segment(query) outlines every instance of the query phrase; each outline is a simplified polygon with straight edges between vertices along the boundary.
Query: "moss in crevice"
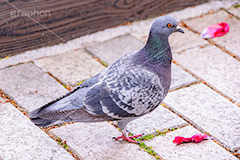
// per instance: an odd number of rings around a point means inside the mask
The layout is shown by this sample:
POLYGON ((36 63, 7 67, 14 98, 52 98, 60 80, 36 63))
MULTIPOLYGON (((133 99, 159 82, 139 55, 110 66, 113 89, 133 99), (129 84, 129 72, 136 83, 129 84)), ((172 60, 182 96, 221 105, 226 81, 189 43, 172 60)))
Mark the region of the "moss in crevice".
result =
POLYGON ((170 129, 166 129, 163 131, 157 131, 157 129, 155 134, 150 134, 142 136, 142 137, 132 139, 139 142, 139 144, 138 144, 140 148, 141 148, 149 154, 156 158, 158 160, 164 159, 153 150, 152 146, 150 146, 150 147, 146 145, 143 141, 148 140, 146 141, 153 139, 155 137, 160 136, 164 136, 166 133, 177 130, 178 129, 180 128, 174 128, 170 129))
POLYGON ((148 147, 145 143, 141 142, 138 144, 140 148, 141 148, 149 154, 156 158, 157 160, 161 160, 163 158, 159 158, 161 157, 152 149, 152 146, 148 147))
POLYGON ((235 6, 234 4, 234 8, 239 8, 240 6, 240 4, 236 4, 235 6))
POLYGON ((61 138, 57 137, 56 136, 56 140, 58 143, 59 144, 62 146, 64 146, 62 147, 66 149, 66 150, 70 148, 68 146, 65 140, 64 142, 61 138))

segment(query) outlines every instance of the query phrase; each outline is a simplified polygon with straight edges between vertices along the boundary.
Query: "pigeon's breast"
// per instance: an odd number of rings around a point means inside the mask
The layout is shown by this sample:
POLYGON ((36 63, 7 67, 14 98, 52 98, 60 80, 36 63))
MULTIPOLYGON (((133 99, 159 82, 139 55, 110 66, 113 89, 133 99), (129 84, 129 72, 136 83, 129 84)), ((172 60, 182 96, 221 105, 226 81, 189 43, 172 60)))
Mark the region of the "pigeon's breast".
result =
POLYGON ((144 68, 145 68, 149 71, 155 74, 159 79, 159 83, 163 86, 164 90, 164 97, 165 97, 169 90, 171 82, 171 60, 169 63, 161 64, 163 63, 158 63, 153 65, 151 64, 145 64, 144 68))

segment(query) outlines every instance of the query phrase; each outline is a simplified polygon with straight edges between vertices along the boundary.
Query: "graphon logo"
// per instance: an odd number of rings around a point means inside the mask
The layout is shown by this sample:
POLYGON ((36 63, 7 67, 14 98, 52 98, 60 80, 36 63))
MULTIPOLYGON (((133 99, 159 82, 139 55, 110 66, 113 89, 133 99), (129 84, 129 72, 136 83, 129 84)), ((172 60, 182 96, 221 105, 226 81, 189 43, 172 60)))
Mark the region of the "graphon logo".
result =
POLYGON ((51 12, 50 14, 50 11, 38 10, 32 9, 34 10, 27 10, 29 11, 23 10, 19 10, 11 11, 10 14, 11 18, 22 17, 43 17, 50 16, 51 12))

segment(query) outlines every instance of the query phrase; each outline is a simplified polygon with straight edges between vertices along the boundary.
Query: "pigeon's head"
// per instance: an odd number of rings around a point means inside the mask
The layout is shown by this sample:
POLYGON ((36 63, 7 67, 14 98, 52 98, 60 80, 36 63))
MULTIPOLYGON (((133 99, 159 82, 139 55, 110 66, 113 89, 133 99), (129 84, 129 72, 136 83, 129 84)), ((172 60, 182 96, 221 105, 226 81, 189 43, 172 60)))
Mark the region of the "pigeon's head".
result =
POLYGON ((173 33, 175 32, 179 32, 184 33, 184 31, 179 27, 177 22, 173 17, 169 16, 163 16, 158 18, 157 18, 153 24, 152 23, 151 31, 154 35, 167 36, 167 37, 173 33))

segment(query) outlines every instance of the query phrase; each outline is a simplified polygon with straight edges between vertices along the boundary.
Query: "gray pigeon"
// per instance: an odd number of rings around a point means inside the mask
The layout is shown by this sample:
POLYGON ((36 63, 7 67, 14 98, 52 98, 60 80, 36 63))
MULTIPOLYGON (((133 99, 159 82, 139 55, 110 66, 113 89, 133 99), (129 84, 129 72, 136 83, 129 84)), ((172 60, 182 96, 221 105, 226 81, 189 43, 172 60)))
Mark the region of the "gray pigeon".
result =
POLYGON ((142 135, 131 136, 127 135, 129 134, 125 129, 126 125, 131 121, 152 111, 162 102, 169 90, 171 79, 171 67, 172 55, 168 40, 169 35, 175 32, 185 33, 177 24, 177 21, 173 18, 169 16, 163 16, 156 19, 156 20, 152 25, 147 42, 143 48, 136 52, 127 54, 101 72, 90 79, 87 80, 72 91, 66 95, 45 105, 42 107, 31 112, 29 116, 34 124, 38 126, 48 126, 59 120, 67 122, 88 122, 111 121, 118 121, 118 126, 122 132, 122 136, 115 139, 123 139, 135 143, 137 142, 131 139, 142 135))

